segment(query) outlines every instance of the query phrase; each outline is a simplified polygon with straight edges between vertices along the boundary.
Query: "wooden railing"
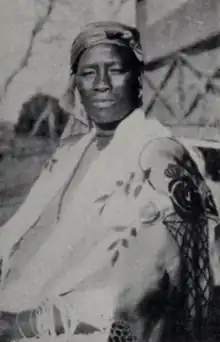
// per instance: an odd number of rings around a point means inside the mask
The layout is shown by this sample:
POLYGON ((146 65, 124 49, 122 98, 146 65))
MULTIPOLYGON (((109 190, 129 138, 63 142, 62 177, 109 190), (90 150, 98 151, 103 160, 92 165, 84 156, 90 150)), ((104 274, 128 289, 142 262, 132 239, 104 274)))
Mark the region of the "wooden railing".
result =
MULTIPOLYGON (((207 68, 202 68, 202 64, 211 64, 206 62, 205 59, 213 59, 211 55, 206 56, 205 51, 202 55, 197 55, 193 62, 190 55, 181 52, 174 55, 167 60, 166 64, 151 70, 146 71, 144 75, 144 80, 147 85, 149 93, 153 95, 144 94, 146 105, 146 113, 149 114, 157 103, 159 101, 163 108, 168 113, 166 123, 181 124, 197 124, 201 126, 207 125, 210 126, 215 126, 220 124, 220 61, 216 60, 216 65, 213 64, 207 68), (203 107, 203 111, 200 107, 201 113, 194 121, 193 114, 201 104, 203 107), (208 112, 208 107, 211 101, 217 101, 213 108, 213 112, 208 112), (155 78, 160 78, 159 82, 154 81, 155 78), (205 109, 205 104, 207 107, 207 112, 203 113, 205 109), (149 98, 146 102, 146 97, 149 98)), ((214 53, 218 52, 218 48, 214 53)))
POLYGON ((184 136, 199 139, 213 139, 220 140, 220 23, 219 19, 220 11, 220 2, 215 0, 192 0, 186 1, 178 8, 152 25, 148 25, 147 18, 150 14, 147 8, 147 0, 139 0, 137 4, 137 25, 140 31, 144 54, 145 67, 143 96, 144 100, 144 105, 147 115, 155 116, 159 118, 161 122, 172 127, 174 133, 179 133, 184 136))

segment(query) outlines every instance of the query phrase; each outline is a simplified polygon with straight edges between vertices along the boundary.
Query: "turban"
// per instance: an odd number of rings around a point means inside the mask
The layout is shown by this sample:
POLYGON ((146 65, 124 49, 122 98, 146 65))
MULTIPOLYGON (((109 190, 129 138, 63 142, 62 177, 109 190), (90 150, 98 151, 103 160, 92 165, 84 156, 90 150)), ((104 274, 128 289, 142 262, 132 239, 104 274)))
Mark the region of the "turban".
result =
POLYGON ((139 63, 143 62, 142 49, 141 51, 139 32, 135 28, 131 27, 115 22, 97 22, 86 25, 84 29, 77 37, 72 44, 70 66, 71 64, 71 73, 74 74, 77 69, 78 62, 81 56, 87 49, 91 47, 102 43, 112 45, 116 45, 120 47, 127 47, 136 58, 139 63))
POLYGON ((91 23, 85 26, 73 42, 71 50, 70 64, 71 74, 67 88, 64 94, 60 100, 60 104, 63 109, 69 113, 72 114, 66 129, 63 135, 63 138, 76 134, 78 131, 78 127, 76 130, 76 122, 80 123, 80 130, 85 128, 85 132, 90 129, 90 125, 89 120, 81 103, 80 102, 79 95, 76 88, 75 80, 75 76, 80 58, 85 51, 89 48, 101 44, 105 44, 114 45, 127 48, 135 59, 141 66, 143 62, 143 58, 142 49, 141 49, 139 32, 135 28, 116 22, 99 22, 91 23))

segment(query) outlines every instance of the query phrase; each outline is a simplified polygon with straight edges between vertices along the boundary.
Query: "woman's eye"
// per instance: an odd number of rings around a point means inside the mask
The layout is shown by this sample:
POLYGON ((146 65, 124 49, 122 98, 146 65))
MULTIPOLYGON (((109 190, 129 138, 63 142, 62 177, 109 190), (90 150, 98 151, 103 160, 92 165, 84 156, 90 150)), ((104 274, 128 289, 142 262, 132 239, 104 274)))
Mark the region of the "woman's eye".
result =
POLYGON ((126 71, 121 67, 113 67, 115 68, 111 68, 110 71, 112 73, 123 73, 126 71))
POLYGON ((92 76, 94 75, 94 71, 92 70, 85 70, 81 72, 81 76, 87 77, 92 76))

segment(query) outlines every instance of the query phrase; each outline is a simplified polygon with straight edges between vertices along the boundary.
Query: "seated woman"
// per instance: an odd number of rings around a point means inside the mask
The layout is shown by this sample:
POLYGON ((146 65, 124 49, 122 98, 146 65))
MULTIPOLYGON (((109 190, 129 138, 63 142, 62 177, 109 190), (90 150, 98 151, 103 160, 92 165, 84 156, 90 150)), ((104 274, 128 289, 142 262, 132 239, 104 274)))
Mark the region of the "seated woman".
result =
POLYGON ((1 341, 23 340, 31 338, 41 341, 76 341, 78 337, 72 335, 80 332, 80 321, 96 327, 97 333, 84 338, 117 342, 134 341, 156 341, 205 340, 207 334, 206 323, 213 309, 213 294, 219 260, 218 247, 218 214, 211 194, 193 158, 193 153, 172 138, 171 133, 155 119, 146 118, 141 108, 141 83, 142 59, 138 32, 134 29, 114 22, 89 24, 73 43, 71 54, 71 75, 68 100, 80 101, 86 113, 86 117, 76 117, 74 127, 79 127, 79 133, 65 140, 39 178, 22 208, 0 231, 0 251, 2 262, 1 272, 0 305, 1 312, 0 329, 1 341), (82 135, 84 123, 88 123, 88 132, 82 135))

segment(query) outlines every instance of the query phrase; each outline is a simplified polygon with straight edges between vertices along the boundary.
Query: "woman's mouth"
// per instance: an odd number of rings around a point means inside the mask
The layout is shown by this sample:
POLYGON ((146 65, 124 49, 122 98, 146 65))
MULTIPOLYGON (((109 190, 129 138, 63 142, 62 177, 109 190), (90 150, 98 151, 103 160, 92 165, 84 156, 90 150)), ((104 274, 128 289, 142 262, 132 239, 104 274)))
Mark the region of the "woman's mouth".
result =
POLYGON ((92 101, 94 107, 101 109, 103 109, 111 107, 113 104, 114 106, 115 101, 110 99, 96 99, 92 101))

